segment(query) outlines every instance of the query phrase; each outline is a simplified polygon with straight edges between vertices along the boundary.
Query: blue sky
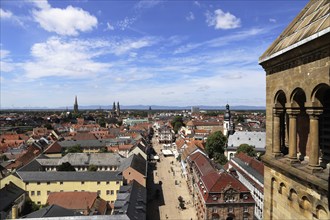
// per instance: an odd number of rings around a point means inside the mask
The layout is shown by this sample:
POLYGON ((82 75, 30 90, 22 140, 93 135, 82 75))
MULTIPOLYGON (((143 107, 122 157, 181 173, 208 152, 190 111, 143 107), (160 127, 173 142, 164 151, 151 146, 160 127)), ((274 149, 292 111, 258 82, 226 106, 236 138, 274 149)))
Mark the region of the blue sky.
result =
POLYGON ((224 106, 227 102, 232 105, 248 105, 265 106, 265 73, 258 63, 258 59, 267 48, 293 19, 306 4, 308 0, 272 0, 244 1, 230 0, 208 1, 124 1, 87 0, 65 1, 23 1, 1 0, 1 108, 10 107, 44 107, 72 106, 76 94, 80 105, 110 105, 117 100, 123 105, 160 105, 177 106, 210 105, 224 106))

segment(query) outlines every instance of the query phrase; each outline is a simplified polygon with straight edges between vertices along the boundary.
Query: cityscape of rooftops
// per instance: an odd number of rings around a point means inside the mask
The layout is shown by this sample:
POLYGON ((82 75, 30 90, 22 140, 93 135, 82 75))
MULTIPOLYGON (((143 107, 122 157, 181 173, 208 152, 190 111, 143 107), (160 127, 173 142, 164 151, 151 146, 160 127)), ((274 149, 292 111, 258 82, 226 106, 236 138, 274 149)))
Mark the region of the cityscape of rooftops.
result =
POLYGON ((279 1, 257 0, 124 0, 1 0, 0 17, 0 219, 95 220, 325 220, 330 218, 330 0, 283 0, 279 1))

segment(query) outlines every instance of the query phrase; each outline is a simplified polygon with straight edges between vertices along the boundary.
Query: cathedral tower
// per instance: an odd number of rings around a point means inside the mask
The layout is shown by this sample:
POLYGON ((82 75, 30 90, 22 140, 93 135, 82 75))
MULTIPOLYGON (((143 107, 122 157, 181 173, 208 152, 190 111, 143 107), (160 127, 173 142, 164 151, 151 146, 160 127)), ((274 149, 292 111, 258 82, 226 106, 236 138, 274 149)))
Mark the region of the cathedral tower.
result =
POLYGON ((116 106, 115 102, 113 102, 112 113, 113 114, 115 114, 116 110, 116 106))
POLYGON ((116 113, 119 118, 120 115, 120 106, 118 101, 117 104, 116 113))
POLYGON ((330 219, 329 206, 330 130, 330 77, 329 73, 330 65, 330 43, 329 0, 311 0, 291 23, 270 46, 258 60, 266 72, 266 153, 262 158, 265 165, 264 172, 264 219, 330 219))

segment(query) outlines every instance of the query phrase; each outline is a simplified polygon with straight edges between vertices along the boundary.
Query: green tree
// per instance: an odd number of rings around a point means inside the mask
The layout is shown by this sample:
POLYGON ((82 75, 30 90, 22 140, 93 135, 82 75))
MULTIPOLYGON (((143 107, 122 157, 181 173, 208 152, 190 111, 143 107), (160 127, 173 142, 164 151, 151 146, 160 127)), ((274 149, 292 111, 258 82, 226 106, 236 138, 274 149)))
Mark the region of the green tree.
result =
POLYGON ((238 123, 243 123, 245 119, 244 118, 242 115, 238 115, 237 120, 238 123))
POLYGON ((175 132, 176 134, 183 125, 184 127, 183 117, 181 116, 175 116, 173 120, 172 119, 171 124, 173 128, 173 129, 175 132))
POLYGON ((98 124, 102 127, 106 127, 106 121, 102 118, 98 120, 98 124))
POLYGON ((105 147, 101 148, 99 152, 102 153, 108 153, 109 152, 107 148, 108 147, 105 147))
POLYGON ((69 153, 81 153, 84 151, 80 148, 82 147, 78 144, 71 147, 68 147, 66 150, 66 154, 69 153))
POLYGON ((216 131, 208 136, 206 143, 205 149, 211 159, 213 158, 216 160, 220 159, 224 153, 224 149, 227 141, 227 138, 223 135, 221 131, 216 131))
POLYGON ((24 207, 21 214, 23 215, 23 216, 35 211, 39 210, 40 208, 40 206, 35 203, 29 199, 25 202, 24 207))
POLYGON ((225 165, 228 161, 227 157, 223 154, 216 154, 216 158, 215 156, 214 161, 222 165, 225 165))
POLYGON ((245 153, 249 156, 251 157, 255 157, 256 155, 256 153, 253 146, 246 144, 241 144, 237 149, 236 154, 240 153, 241 152, 245 153))
POLYGON ((62 163, 58 168, 58 171, 76 171, 74 167, 68 162, 64 162, 66 163, 62 163))

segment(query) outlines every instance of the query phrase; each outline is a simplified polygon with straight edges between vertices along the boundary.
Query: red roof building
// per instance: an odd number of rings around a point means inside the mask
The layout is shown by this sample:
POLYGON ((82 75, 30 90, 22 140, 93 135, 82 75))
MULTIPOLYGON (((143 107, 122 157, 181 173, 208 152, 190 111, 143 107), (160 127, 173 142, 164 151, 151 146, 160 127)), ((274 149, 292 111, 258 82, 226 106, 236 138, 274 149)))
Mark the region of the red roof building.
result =
POLYGON ((54 204, 65 208, 73 210, 78 211, 85 215, 97 214, 98 215, 105 215, 107 210, 107 202, 99 197, 97 193, 95 192, 52 192, 54 193, 50 193, 47 200, 47 204, 52 205, 54 204))
POLYGON ((252 192, 252 196, 255 201, 255 212, 254 214, 257 219, 263 219, 264 193, 264 166, 262 162, 241 152, 233 158, 226 164, 225 169, 237 177, 242 184, 243 184, 252 192))
POLYGON ((188 157, 187 162, 187 171, 188 169, 187 181, 190 191, 193 194, 195 209, 196 207, 198 219, 220 219, 220 217, 226 219, 243 219, 245 220, 254 219, 254 210, 255 202, 248 188, 244 186, 241 182, 231 175, 223 170, 218 170, 213 162, 206 156, 199 152, 197 152, 188 157))

